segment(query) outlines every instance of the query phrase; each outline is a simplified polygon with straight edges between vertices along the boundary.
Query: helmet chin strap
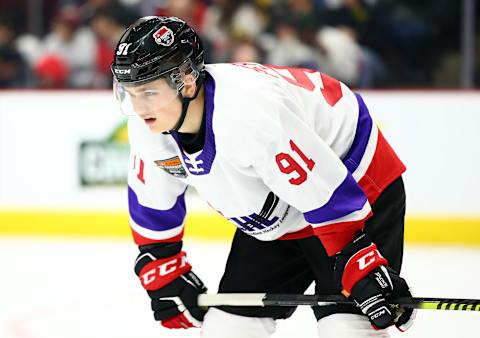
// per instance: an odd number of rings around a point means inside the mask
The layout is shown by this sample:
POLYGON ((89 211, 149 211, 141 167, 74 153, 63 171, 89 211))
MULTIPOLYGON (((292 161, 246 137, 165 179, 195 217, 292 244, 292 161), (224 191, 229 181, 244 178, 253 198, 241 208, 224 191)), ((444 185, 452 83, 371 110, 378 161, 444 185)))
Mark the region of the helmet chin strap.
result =
POLYGON ((202 85, 203 85, 203 78, 202 80, 198 81, 196 90, 194 95, 190 98, 183 97, 182 93, 180 91, 178 95, 178 96, 182 104, 182 110, 179 119, 175 125, 171 130, 161 133, 164 134, 170 134, 174 131, 178 131, 184 123, 188 109, 190 102, 197 98, 198 95, 202 85))
POLYGON ((185 120, 189 105, 192 100, 196 98, 196 94, 194 97, 190 98, 186 98, 180 93, 179 92, 179 97, 181 101, 182 105, 182 110, 179 119, 176 124, 170 131, 178 131, 181 127, 183 124, 185 120))

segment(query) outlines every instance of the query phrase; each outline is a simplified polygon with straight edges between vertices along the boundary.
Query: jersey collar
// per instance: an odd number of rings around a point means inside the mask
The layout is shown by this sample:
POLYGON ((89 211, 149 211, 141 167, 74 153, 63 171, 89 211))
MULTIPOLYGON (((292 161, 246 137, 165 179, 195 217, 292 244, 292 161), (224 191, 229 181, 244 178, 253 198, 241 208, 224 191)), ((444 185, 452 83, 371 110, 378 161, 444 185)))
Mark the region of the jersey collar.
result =
POLYGON ((204 87, 205 85, 204 111, 206 120, 205 131, 205 141, 203 149, 197 153, 191 154, 186 153, 182 148, 177 131, 172 131, 171 135, 177 144, 188 172, 193 175, 205 175, 210 173, 212 165, 216 155, 216 150, 215 139, 212 124, 214 106, 215 82, 212 76, 207 72, 205 72, 205 76, 204 87))

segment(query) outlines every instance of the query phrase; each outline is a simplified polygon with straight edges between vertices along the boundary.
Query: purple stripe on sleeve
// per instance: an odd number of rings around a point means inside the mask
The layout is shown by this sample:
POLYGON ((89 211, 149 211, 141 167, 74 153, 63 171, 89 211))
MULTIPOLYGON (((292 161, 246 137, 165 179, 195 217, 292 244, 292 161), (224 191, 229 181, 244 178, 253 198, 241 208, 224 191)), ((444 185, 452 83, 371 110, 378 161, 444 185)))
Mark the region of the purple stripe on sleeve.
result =
POLYGON ((365 152, 368 142, 372 128, 373 121, 372 120, 368 110, 362 98, 359 94, 355 94, 359 105, 359 113, 355 137, 351 147, 346 156, 342 159, 344 164, 352 174, 357 168, 365 152))
POLYGON ((320 208, 304 213, 304 216, 307 221, 314 224, 322 223, 340 218, 358 210, 361 210, 367 201, 367 197, 349 172, 344 180, 336 189, 328 202, 320 208))
POLYGON ((159 210, 146 207, 141 205, 138 201, 136 193, 128 186, 128 194, 129 212, 131 217, 135 223, 144 228, 155 231, 163 231, 172 229, 180 226, 183 222, 185 217, 186 211, 184 196, 185 192, 179 195, 173 207, 167 210, 159 210))

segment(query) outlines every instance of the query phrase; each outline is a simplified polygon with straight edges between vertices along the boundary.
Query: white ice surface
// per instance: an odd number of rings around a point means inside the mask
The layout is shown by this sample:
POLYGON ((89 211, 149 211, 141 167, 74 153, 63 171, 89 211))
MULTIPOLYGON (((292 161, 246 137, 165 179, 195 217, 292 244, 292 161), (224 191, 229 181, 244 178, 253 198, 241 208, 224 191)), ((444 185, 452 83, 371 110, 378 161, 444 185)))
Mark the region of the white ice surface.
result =
MULTIPOLYGON (((0 238, 0 338, 119 338, 198 337, 198 330, 176 331, 164 329, 153 320, 147 297, 133 273, 133 262, 136 255, 136 247, 128 241, 27 239, 11 238, 0 238)), ((480 248, 406 246, 403 274, 412 286, 416 296, 437 297, 480 298, 478 283, 480 279, 480 248)), ((392 329, 392 337, 479 337, 480 312, 440 311, 421 310, 411 331, 402 334, 392 329)), ((194 269, 209 287, 209 292, 215 292, 229 248, 226 244, 202 242, 187 242, 185 246, 194 269)), ((274 338, 300 337, 305 338, 316 338, 316 326, 312 311, 307 307, 300 308, 290 319, 279 322, 274 338)))

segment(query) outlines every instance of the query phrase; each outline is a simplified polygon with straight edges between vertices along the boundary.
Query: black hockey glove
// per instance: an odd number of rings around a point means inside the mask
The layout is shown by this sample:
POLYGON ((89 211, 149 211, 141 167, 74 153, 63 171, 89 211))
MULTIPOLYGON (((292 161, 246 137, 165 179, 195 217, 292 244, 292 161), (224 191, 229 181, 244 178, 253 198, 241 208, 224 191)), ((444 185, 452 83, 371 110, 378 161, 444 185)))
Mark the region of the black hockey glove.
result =
POLYGON ((409 309, 401 307, 394 307, 388 303, 389 298, 411 296, 408 285, 405 280, 398 275, 395 271, 387 267, 388 262, 379 252, 375 244, 372 243, 364 233, 360 233, 353 242, 346 246, 336 257, 336 261, 335 268, 338 282, 341 280, 342 292, 345 296, 353 298, 357 305, 368 318, 375 328, 382 329, 394 324, 401 331, 405 331, 411 326, 416 313, 413 309, 409 309))
POLYGON ((182 242, 174 243, 140 246, 140 253, 135 263, 135 272, 139 277, 141 282, 151 299, 151 306, 154 313, 155 320, 160 321, 162 325, 168 328, 183 328, 200 327, 204 317, 206 310, 197 306, 197 301, 198 295, 207 291, 207 289, 202 282, 191 270, 191 265, 187 262, 185 252, 181 251, 182 242))

